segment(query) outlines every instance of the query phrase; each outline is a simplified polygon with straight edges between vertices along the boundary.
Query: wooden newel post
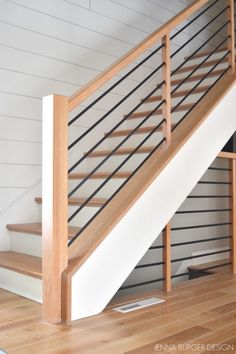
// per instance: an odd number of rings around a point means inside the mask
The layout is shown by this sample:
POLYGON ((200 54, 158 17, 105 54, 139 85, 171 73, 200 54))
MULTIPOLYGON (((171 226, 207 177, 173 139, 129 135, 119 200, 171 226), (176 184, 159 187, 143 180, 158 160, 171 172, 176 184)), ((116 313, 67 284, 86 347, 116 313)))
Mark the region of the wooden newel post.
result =
POLYGON ((67 218, 68 210, 68 190, 67 186, 68 178, 67 150, 68 144, 67 138, 68 126, 68 122, 67 118, 68 112, 68 98, 63 96, 55 95, 51 95, 43 98, 43 205, 42 210, 43 232, 43 246, 42 250, 43 264, 43 319, 48 322, 53 323, 57 323, 61 322, 61 275, 68 263, 68 246, 67 248, 68 232, 67 218))
POLYGON ((162 111, 165 122, 163 125, 163 135, 166 139, 166 144, 164 145, 168 147, 171 143, 171 129, 172 125, 171 118, 171 70, 170 47, 170 36, 168 33, 167 35, 163 37, 162 42, 163 46, 162 53, 162 60, 164 64, 163 69, 162 75, 164 83, 163 82, 162 91, 162 100, 164 100, 162 111))
POLYGON ((227 49, 230 50, 229 56, 228 58, 228 62, 231 67, 231 68, 230 72, 233 73, 235 72, 235 26, 234 7, 234 0, 227 0, 228 7, 227 12, 227 19, 229 22, 227 28, 227 33, 230 37, 229 36, 228 42, 227 49))
POLYGON ((164 291, 169 292, 171 291, 171 245, 171 228, 170 223, 168 223, 163 231, 163 247, 164 245, 163 252, 163 257, 164 267, 163 276, 165 279, 163 289, 164 291))
POLYGON ((231 253, 232 271, 235 275, 236 273, 236 160, 232 159, 231 161, 230 159, 230 170, 231 168, 230 175, 230 183, 231 207, 231 253))

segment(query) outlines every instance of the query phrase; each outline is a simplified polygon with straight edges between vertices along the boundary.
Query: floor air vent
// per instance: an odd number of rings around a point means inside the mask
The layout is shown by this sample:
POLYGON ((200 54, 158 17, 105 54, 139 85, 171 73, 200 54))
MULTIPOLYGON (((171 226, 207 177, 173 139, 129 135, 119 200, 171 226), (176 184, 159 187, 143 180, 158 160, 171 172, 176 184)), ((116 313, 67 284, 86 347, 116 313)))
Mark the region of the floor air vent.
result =
POLYGON ((127 304, 117 307, 113 308, 113 311, 124 313, 126 313, 140 309, 146 307, 164 302, 165 300, 159 298, 153 297, 152 298, 148 298, 143 300, 127 304))

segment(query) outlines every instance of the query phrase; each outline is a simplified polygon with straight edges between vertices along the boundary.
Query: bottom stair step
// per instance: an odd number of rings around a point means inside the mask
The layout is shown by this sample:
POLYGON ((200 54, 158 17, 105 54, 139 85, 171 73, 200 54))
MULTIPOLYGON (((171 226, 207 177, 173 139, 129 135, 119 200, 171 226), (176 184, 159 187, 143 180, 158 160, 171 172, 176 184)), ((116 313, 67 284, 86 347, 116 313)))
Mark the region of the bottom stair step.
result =
POLYGON ((40 279, 42 278, 42 262, 41 258, 11 251, 1 251, 0 254, 0 267, 23 274, 29 276, 40 279))
MULTIPOLYGON (((42 236, 42 223, 26 223, 24 224, 9 224, 6 226, 8 230, 21 233, 26 233, 35 235, 42 236)), ((80 231, 80 229, 79 227, 75 227, 69 226, 68 229, 68 238, 71 239, 76 235, 76 233, 80 231)))
POLYGON ((205 272, 209 274, 212 274, 221 272, 230 271, 230 259, 226 258, 224 259, 222 259, 206 263, 189 266, 188 269, 189 272, 205 272))

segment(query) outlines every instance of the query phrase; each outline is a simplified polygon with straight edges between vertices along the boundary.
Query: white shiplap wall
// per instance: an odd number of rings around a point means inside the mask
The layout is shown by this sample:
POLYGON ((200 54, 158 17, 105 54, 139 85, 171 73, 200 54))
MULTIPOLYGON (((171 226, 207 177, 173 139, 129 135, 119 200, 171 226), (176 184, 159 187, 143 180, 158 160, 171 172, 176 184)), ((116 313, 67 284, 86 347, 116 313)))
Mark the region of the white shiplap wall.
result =
MULTIPOLYGON (((0 0, 0 209, 1 215, 9 213, 15 202, 20 200, 41 180, 41 133, 42 129, 41 114, 41 97, 53 93, 69 95, 100 73, 109 65, 143 39, 150 33, 193 1, 181 0, 168 0, 164 2, 159 0, 11 0, 0 0)), ((7 248, 7 237, 1 236, 0 248, 7 248)), ((140 81, 140 77, 134 76, 128 81, 131 86, 140 81)), ((181 45, 181 40, 176 39, 173 44, 174 50, 181 45)), ((25 209, 37 208, 32 200, 25 209)), ((190 35, 188 31, 183 34, 182 41, 187 39, 190 35)), ((87 122, 83 122, 76 127, 83 130, 87 122)), ((200 28, 201 24, 198 20, 194 28, 200 28)), ((11 218, 14 223, 16 218, 13 213, 11 218)), ((205 39, 200 37, 199 44, 205 39)), ((117 94, 124 94, 121 89, 117 94)), ((207 15, 206 20, 211 18, 207 15)))

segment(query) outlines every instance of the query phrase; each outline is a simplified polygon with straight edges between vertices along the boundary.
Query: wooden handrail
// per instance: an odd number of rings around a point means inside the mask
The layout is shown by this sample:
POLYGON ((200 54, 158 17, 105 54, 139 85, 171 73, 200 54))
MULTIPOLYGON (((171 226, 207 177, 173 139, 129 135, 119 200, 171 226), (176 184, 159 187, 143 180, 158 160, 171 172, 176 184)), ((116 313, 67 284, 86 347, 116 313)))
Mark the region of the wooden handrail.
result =
POLYGON ((236 159, 236 153, 221 151, 218 155, 219 158, 230 159, 236 159))
POLYGON ((142 191, 146 189, 145 184, 147 181, 151 184, 153 173, 156 177, 161 171, 160 164, 162 161, 162 169, 166 166, 173 156, 173 152, 175 152, 182 147, 189 137, 188 132, 192 124, 196 129, 204 120, 217 104, 234 84, 236 80, 236 75, 227 75, 221 80, 221 85, 213 87, 208 96, 203 98, 201 105, 195 107, 190 114, 191 118, 181 124, 179 128, 174 131, 172 144, 167 151, 161 151, 157 150, 152 156, 149 161, 145 166, 145 168, 141 168, 132 179, 132 183, 127 183, 125 187, 120 191, 119 195, 115 196, 109 205, 109 216, 107 210, 104 209, 74 242, 69 248, 69 255, 70 259, 79 257, 78 262, 73 263, 73 270, 78 269, 96 248, 115 225, 129 209, 138 198, 142 191), (138 186, 141 178, 143 186, 141 189, 135 185, 137 180, 138 186), (155 166, 159 159, 158 167, 153 167, 151 163, 154 159, 155 166), (150 165, 150 175, 148 175, 148 170, 147 165, 150 165), (127 192, 129 189, 129 199, 127 199, 127 192), (135 190, 132 195, 131 191, 135 190), (113 219, 113 223, 109 222, 113 219))
POLYGON ((77 107, 77 106, 91 95, 128 65, 131 63, 145 51, 154 45, 165 36, 169 34, 174 28, 193 14, 210 0, 196 0, 196 1, 178 14, 151 34, 140 43, 123 56, 113 64, 107 69, 86 85, 72 95, 69 99, 69 104, 68 108, 70 112, 77 107))
MULTIPOLYGON (((55 323, 59 322, 61 318, 61 308, 65 310, 63 317, 68 319, 70 310, 69 306, 70 288, 71 277, 75 272, 87 259, 120 219, 129 209, 151 182, 161 171, 190 136, 192 131, 205 119, 206 115, 214 106, 214 101, 218 97, 222 97, 222 85, 226 94, 235 77, 227 74, 220 88, 213 88, 214 96, 211 92, 209 96, 213 103, 210 105, 208 99, 204 112, 204 102, 201 106, 199 115, 199 108, 195 107, 192 113, 197 112, 194 123, 183 122, 184 124, 172 134, 171 129, 171 86, 170 73, 171 69, 170 54, 170 32, 203 6, 210 0, 195 0, 193 3, 151 34, 89 83, 69 97, 54 95, 44 99, 44 136, 44 169, 43 182, 44 186, 43 199, 43 269, 44 317, 48 322, 55 323), (166 139, 166 148, 155 152, 150 159, 146 167, 140 169, 130 185, 129 180, 122 190, 112 199, 107 210, 103 209, 81 234, 79 238, 74 239, 68 250, 67 237, 67 210, 68 206, 67 185, 67 143, 68 113, 74 109, 135 60, 147 50, 158 43, 158 41, 162 42, 163 68, 164 83, 161 96, 164 101, 163 110, 165 121, 163 134, 166 139), (61 307, 61 294, 64 302, 61 307)), ((231 39, 228 43, 228 48, 231 52, 231 59, 234 58, 234 39, 231 25, 228 29, 231 34, 231 39)), ((230 4, 230 11, 228 15, 232 21, 233 1, 227 0, 230 4)), ((167 269, 168 277, 170 279, 170 269, 167 269)), ((169 263, 169 254, 166 255, 169 263)))

